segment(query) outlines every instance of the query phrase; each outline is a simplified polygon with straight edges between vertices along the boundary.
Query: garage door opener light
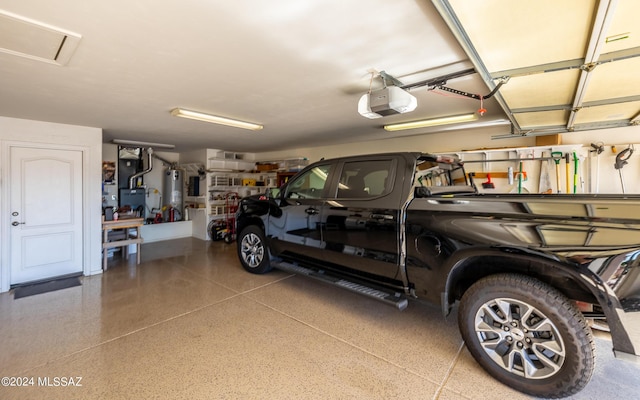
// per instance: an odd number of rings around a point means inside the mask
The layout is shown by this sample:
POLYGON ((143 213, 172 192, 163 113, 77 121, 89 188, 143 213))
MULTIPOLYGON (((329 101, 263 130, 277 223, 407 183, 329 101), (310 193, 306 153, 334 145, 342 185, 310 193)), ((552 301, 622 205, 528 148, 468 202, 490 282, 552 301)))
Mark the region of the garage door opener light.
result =
POLYGON ((208 114, 179 108, 171 109, 171 115, 179 117, 191 119, 206 122, 229 126, 251 130, 259 130, 263 129, 263 125, 256 124, 208 114))
POLYGON ((403 123, 385 125, 384 129, 391 132, 396 131, 443 125, 451 124, 474 121, 478 119, 478 116, 474 113, 467 114, 438 118, 421 120, 403 123))

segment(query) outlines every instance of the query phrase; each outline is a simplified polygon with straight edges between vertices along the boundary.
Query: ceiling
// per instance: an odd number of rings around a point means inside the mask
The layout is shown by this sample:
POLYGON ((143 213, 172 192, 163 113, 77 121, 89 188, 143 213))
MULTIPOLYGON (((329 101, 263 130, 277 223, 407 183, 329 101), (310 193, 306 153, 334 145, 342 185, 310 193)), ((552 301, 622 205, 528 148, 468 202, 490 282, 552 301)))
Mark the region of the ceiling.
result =
POLYGON ((255 152, 362 141, 494 125, 495 137, 545 134, 630 125, 640 110, 640 47, 640 39, 632 18, 640 12, 640 2, 633 0, 606 1, 586 0, 539 0, 535 2, 443 0, 371 0, 364 2, 329 0, 249 0, 227 1, 185 0, 179 3, 153 0, 94 2, 82 0, 61 0, 56 2, 0 0, 0 46, 13 51, 0 53, 0 115, 4 116, 103 128, 105 143, 116 138, 176 145, 178 152, 208 147, 240 152, 255 152), (366 119, 357 113, 358 99, 371 88, 382 88, 381 71, 398 80, 419 101, 415 111, 376 119, 366 119), (488 110, 477 121, 454 126, 423 128, 409 131, 387 132, 381 127, 385 124, 477 112, 481 108, 488 110), (178 107, 265 125, 259 132, 173 117, 169 111, 178 107), (471 69, 476 72, 439 82, 436 78, 471 69), (628 38, 606 42, 608 36, 627 33, 628 38), (477 100, 501 84, 497 93, 489 99, 477 100), (17 51, 33 54, 29 57, 17 55, 17 51), (460 93, 476 95, 474 99, 460 93))

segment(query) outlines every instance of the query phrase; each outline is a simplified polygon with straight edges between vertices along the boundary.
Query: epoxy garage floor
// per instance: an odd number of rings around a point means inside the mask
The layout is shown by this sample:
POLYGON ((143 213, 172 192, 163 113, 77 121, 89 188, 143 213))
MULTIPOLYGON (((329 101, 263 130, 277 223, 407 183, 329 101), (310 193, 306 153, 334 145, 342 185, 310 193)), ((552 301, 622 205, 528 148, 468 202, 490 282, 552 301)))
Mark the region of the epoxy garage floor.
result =
MULTIPOLYGON (((321 283, 276 271, 260 277, 244 272, 236 258, 235 246, 189 238, 143 245, 141 265, 115 257, 105 274, 83 278, 81 286, 14 300, 12 292, 0 294, 0 376, 20 379, 27 387, 0 387, 0 399, 453 399, 529 399, 492 379, 471 358, 458 333, 455 314, 444 319, 438 309, 412 303, 402 312, 374 301, 321 283)), ((574 399, 635 399, 640 388, 640 365, 614 360, 607 340, 598 338, 597 370, 591 384, 574 399)))

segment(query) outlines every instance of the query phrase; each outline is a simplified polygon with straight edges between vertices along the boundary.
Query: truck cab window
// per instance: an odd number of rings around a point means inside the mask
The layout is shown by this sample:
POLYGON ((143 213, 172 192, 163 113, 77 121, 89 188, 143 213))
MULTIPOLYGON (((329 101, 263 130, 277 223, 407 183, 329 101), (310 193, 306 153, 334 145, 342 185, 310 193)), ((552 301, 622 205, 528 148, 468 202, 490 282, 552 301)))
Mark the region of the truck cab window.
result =
POLYGON ((346 162, 343 168, 338 186, 337 198, 367 198, 380 196, 387 192, 388 178, 392 169, 392 160, 379 160, 381 161, 353 162, 346 162))
POLYGON ((315 167, 294 178, 287 184, 285 198, 296 199, 313 198, 311 199, 321 198, 323 195, 325 187, 329 179, 330 164, 315 167))

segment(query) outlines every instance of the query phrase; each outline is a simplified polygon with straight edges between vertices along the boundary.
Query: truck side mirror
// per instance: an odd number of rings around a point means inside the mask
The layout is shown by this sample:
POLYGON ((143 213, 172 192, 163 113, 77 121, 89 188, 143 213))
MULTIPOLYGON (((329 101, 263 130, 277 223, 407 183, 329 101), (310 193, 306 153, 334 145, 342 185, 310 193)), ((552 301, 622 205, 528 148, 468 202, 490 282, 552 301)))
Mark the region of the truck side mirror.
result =
POLYGON ((271 199, 278 197, 278 189, 276 188, 268 188, 266 191, 266 196, 271 199))

